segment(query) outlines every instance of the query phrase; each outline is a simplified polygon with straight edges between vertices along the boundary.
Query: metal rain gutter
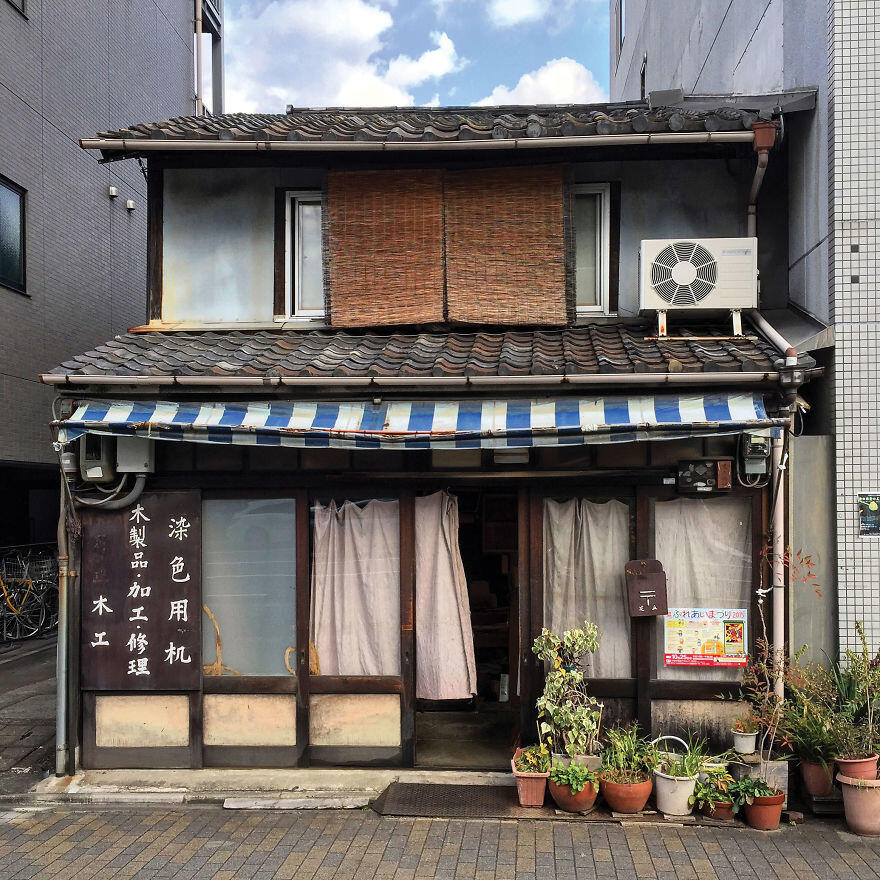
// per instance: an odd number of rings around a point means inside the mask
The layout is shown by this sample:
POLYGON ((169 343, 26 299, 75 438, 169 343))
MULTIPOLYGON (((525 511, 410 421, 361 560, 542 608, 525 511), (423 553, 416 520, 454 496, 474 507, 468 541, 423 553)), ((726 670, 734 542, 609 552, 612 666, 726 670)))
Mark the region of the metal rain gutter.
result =
POLYGON ((755 133, 750 130, 738 131, 721 131, 574 136, 436 141, 352 141, 230 140, 189 140, 134 138, 88 138, 79 140, 80 147, 110 152, 170 152, 174 151, 221 152, 381 152, 506 150, 566 147, 723 143, 753 143, 755 133))
POLYGON ((60 386, 150 386, 239 388, 282 387, 320 388, 359 387, 369 388, 466 387, 476 388, 568 385, 573 387, 590 386, 674 386, 754 384, 779 381, 779 371, 756 372, 666 373, 660 374, 626 373, 559 375, 422 377, 338 377, 277 377, 153 376, 141 375, 125 376, 41 374, 39 379, 46 384, 60 386))

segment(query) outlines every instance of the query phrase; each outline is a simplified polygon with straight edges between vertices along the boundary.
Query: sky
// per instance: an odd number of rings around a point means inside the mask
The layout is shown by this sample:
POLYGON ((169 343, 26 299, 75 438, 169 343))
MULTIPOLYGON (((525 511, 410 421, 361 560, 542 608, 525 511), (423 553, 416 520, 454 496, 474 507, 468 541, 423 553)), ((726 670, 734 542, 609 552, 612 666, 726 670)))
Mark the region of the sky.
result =
POLYGON ((608 100, 608 0, 224 0, 226 112, 284 112, 288 104, 300 107, 342 106, 439 106, 520 103, 588 103, 608 100))

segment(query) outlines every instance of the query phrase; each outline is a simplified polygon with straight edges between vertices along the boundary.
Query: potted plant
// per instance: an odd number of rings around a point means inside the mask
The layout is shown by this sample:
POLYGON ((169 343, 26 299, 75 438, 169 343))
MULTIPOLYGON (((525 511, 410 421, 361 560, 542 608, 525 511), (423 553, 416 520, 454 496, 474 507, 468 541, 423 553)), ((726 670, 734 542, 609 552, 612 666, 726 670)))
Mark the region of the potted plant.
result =
POLYGON ((799 664, 802 649, 788 669, 786 680, 787 699, 782 707, 780 723, 781 736, 800 760, 800 771, 805 790, 813 797, 827 797, 832 789, 834 756, 839 749, 840 733, 840 721, 836 708, 837 697, 833 677, 828 669, 815 663, 799 664))
POLYGON ((657 763, 656 746, 639 736, 637 725, 610 729, 606 733, 606 742, 602 757, 602 771, 600 776, 603 794, 610 810, 620 813, 637 813, 643 809, 651 793, 653 786, 650 774, 657 763))
POLYGON ((751 712, 749 712, 737 719, 732 729, 733 739, 733 748, 739 754, 753 754, 756 750, 756 744, 758 731, 754 716, 751 712))
POLYGON ((682 754, 669 754, 660 757, 659 762, 654 769, 654 783, 657 808, 661 813, 676 816, 690 815, 692 809, 692 799, 700 770, 708 757, 704 740, 691 740, 686 744, 676 737, 666 736, 654 741, 655 746, 660 740, 675 739, 686 747, 682 754))
POLYGON ((518 748, 511 761, 512 770, 516 780, 517 790, 520 806, 541 807, 543 803, 550 769, 550 755, 546 745, 542 742, 525 748, 518 748))
POLYGON ((540 737, 548 739, 555 762, 567 763, 574 759, 596 770, 602 763, 596 755, 603 705, 588 694, 582 666, 585 656, 599 648, 599 633, 595 624, 586 620, 581 628, 565 631, 561 637, 544 628, 531 649, 549 665, 542 694, 537 701, 540 737))
POLYGON ((841 786, 843 796, 845 820, 850 831, 861 836, 880 837, 880 779, 851 778, 840 772, 836 777, 841 786))
POLYGON ((840 729, 840 748, 836 758, 841 774, 849 778, 877 780, 877 738, 875 714, 880 702, 880 654, 871 656, 861 621, 856 621, 856 629, 860 642, 859 651, 846 650, 845 664, 834 667, 833 672, 838 691, 841 717, 840 729))
POLYGON ((600 786, 598 774, 584 765, 575 761, 565 764, 554 761, 551 767, 548 784, 551 797, 560 809, 570 812, 585 812, 592 809, 599 792, 600 786))
POLYGON ((707 818, 723 821, 731 821, 734 817, 734 801, 730 791, 734 780, 726 769, 713 768, 702 772, 695 785, 694 791, 689 800, 691 804, 696 806, 707 818))
POLYGON ((782 790, 771 787, 765 780, 745 776, 731 785, 729 789, 734 799, 735 810, 742 809, 746 823, 753 829, 765 831, 775 830, 779 825, 785 794, 782 790))

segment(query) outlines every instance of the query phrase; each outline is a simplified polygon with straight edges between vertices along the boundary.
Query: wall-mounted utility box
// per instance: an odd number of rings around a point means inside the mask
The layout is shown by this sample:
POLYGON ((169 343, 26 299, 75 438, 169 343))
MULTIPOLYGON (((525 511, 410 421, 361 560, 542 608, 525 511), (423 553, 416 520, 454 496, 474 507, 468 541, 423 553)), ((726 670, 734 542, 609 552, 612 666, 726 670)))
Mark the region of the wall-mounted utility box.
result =
POLYGON ((116 457, 116 468, 118 473, 153 473, 155 469, 155 443, 152 439, 138 436, 121 436, 117 438, 116 457))

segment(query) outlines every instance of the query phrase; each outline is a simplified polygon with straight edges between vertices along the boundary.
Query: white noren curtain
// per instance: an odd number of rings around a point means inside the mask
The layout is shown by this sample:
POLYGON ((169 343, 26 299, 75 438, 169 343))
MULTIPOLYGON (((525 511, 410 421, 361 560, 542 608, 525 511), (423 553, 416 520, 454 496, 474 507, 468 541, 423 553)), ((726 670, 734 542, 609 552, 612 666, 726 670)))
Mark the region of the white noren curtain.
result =
POLYGON ((443 491, 417 498, 415 504, 417 697, 432 700, 467 699, 476 693, 476 670, 470 612, 466 580, 458 542, 459 520, 457 499, 443 491))
MULTIPOLYGON (((728 497, 707 499, 685 498, 656 503, 654 512, 656 557, 662 564, 667 576, 668 607, 703 608, 749 608, 752 585, 752 551, 751 500, 742 498, 728 497)), ((667 679, 737 680, 742 672, 738 668, 666 667, 663 662, 665 618, 658 618, 658 678, 667 679)))
POLYGON ((325 675, 398 675, 400 670, 399 529, 399 502, 374 500, 361 507, 349 501, 338 507, 334 504, 315 507, 312 576, 312 638, 321 672, 325 675))
MULTIPOLYGON (((363 506, 349 502, 316 507, 314 521, 311 631, 322 675, 400 675, 399 506, 397 501, 372 501, 363 506)), ((441 492, 415 499, 416 566, 416 629, 417 697, 429 699, 466 699, 476 692, 476 672, 466 582, 458 544, 458 499, 441 492)))
POLYGON ((560 502, 545 498, 543 531, 544 551, 544 626, 559 634, 589 619, 598 625, 601 636, 600 648, 589 661, 588 676, 601 678, 631 678, 630 641, 630 622, 626 597, 624 567, 630 556, 629 507, 620 501, 597 503, 584 499, 573 498, 560 502))

